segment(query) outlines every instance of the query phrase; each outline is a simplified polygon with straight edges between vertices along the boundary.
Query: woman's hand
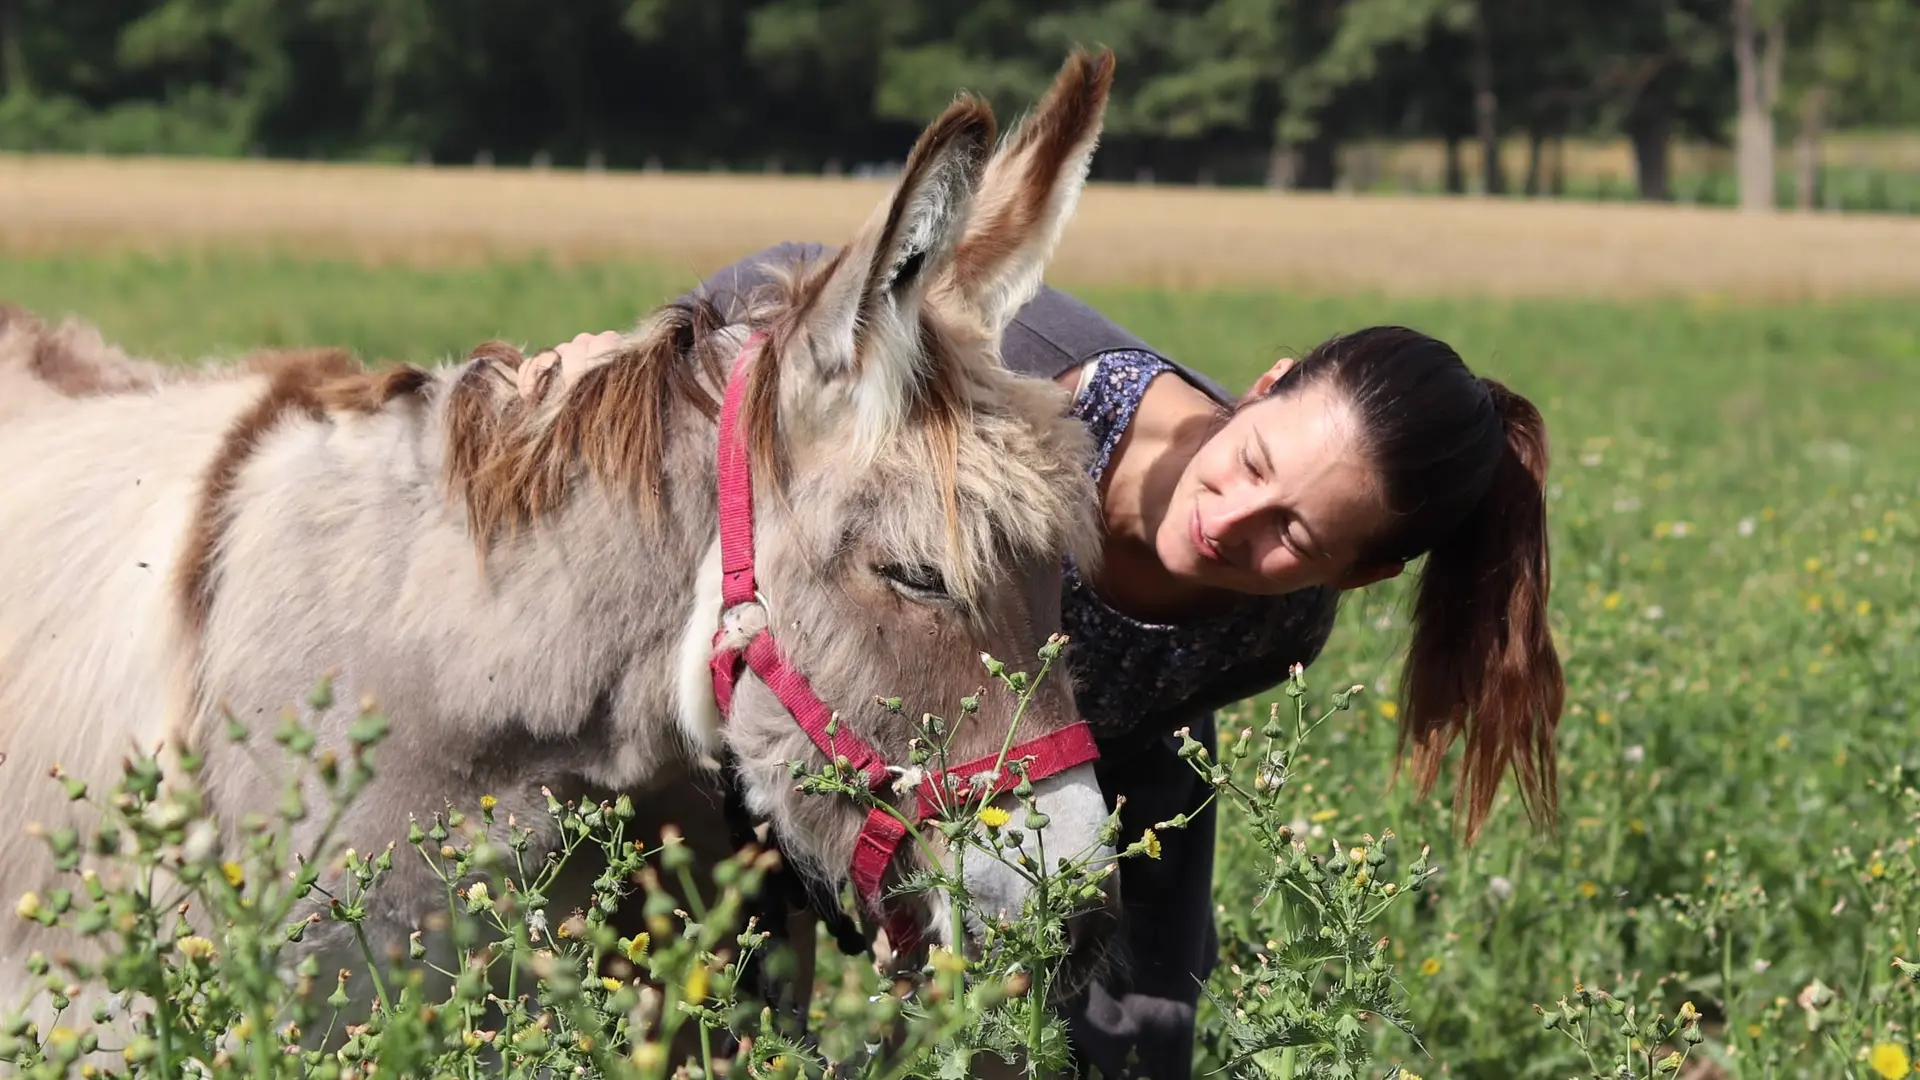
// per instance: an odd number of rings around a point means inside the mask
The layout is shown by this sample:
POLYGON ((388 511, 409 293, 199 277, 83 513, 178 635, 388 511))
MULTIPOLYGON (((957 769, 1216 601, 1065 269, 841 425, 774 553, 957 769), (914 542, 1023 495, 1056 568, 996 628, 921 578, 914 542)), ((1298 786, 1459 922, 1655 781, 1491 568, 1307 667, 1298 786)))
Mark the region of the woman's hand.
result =
POLYGON ((618 347, 624 335, 617 331, 605 331, 598 334, 579 333, 570 341, 535 355, 520 365, 516 377, 517 390, 524 399, 534 397, 542 375, 556 364, 560 366, 559 376, 563 389, 572 385, 587 368, 589 361, 618 347))

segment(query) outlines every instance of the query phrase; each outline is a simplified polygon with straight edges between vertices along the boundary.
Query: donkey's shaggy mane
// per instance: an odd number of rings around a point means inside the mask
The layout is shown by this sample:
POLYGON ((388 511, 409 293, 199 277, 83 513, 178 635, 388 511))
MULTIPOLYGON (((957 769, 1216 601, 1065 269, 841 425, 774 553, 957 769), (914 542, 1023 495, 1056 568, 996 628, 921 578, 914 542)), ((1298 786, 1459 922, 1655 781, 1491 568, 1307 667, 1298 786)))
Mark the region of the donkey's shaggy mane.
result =
POLYGON ((474 539, 483 551, 503 533, 535 525, 565 504, 581 470, 611 490, 627 492, 644 521, 657 520, 671 494, 661 480, 673 405, 690 404, 709 421, 717 418, 723 378, 721 331, 727 324, 714 304, 695 300, 660 307, 620 349, 585 372, 574 385, 554 394, 550 369, 531 400, 519 397, 506 377, 525 360, 518 350, 497 340, 477 347, 450 392, 446 415, 446 479, 451 491, 464 499, 474 539))

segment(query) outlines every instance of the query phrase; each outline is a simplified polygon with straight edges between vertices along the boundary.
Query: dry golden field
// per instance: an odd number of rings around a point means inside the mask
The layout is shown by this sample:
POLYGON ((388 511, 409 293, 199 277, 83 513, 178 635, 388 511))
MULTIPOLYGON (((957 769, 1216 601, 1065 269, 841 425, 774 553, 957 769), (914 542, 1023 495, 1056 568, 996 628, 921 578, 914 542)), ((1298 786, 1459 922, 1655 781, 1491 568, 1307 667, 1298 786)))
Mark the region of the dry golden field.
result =
MULTIPOLYGON (((1680 295, 1769 300, 1920 293, 1920 218, 1788 213, 1759 217, 1700 207, 1287 194, 1266 191, 1096 185, 1088 190, 1055 264, 1054 279, 1071 284, 1138 284, 1168 287, 1269 286, 1313 293, 1376 292, 1387 295, 1578 296, 1620 298, 1680 295)), ((881 181, 747 175, 694 176, 263 162, 0 156, 0 252, 252 250, 432 266, 472 264, 493 257, 545 256, 563 264, 606 259, 640 260, 695 274, 783 238, 839 241, 873 208, 883 189, 881 181)))

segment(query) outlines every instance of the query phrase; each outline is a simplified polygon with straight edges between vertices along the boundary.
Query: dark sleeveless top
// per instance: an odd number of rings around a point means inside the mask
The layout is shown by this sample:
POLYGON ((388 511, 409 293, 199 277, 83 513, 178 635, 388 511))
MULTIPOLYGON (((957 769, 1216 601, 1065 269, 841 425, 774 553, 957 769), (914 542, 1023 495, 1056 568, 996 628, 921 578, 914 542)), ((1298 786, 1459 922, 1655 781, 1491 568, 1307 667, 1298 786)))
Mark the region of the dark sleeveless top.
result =
MULTIPOLYGON (((1246 596, 1223 612, 1173 625, 1138 620, 1107 605, 1069 559, 1064 567, 1062 618, 1076 678, 1076 702, 1106 750, 1162 736, 1213 710, 1263 692, 1282 682, 1291 663, 1312 664, 1332 630, 1338 599, 1337 590, 1318 587, 1279 596, 1246 596)), ((1091 360, 1095 367, 1070 409, 1087 426, 1098 448, 1089 473, 1101 479, 1151 380, 1164 372, 1179 376, 1224 404, 1231 398, 1217 383, 1163 356, 1082 301, 1046 286, 1016 316, 1001 339, 1003 360, 1014 372, 1050 380, 1091 360)), ((716 272, 694 291, 737 316, 740 301, 766 279, 757 267, 817 259, 829 253, 823 245, 788 243, 757 253, 716 272)))

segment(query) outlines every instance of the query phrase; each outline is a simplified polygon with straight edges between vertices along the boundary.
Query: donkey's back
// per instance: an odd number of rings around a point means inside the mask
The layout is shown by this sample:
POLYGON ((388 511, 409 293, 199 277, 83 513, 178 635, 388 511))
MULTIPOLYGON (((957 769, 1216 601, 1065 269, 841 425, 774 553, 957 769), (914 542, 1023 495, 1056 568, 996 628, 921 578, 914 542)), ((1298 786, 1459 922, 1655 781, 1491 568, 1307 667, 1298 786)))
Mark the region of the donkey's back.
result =
MULTIPOLYGON (((47 774, 54 765, 101 793, 116 780, 121 759, 136 751, 152 753, 167 735, 174 701, 169 577, 188 532, 202 477, 233 421, 263 390, 259 375, 91 398, 49 397, 0 425, 0 458, 14 463, 0 493, 0 529, 9 556, 0 560, 0 746, 8 759, 0 765, 0 853, 10 909, 17 893, 44 884, 52 869, 43 842, 26 834, 27 824, 82 827, 86 823, 47 774)), ((15 971, 36 943, 32 923, 10 917, 0 921, 0 972, 15 971)), ((19 989, 5 986, 8 1005, 19 989)))

